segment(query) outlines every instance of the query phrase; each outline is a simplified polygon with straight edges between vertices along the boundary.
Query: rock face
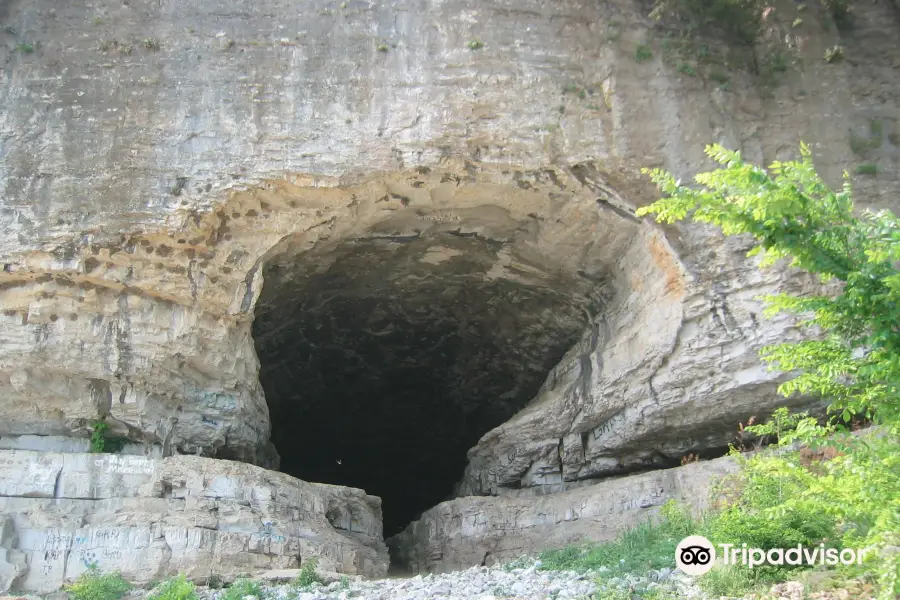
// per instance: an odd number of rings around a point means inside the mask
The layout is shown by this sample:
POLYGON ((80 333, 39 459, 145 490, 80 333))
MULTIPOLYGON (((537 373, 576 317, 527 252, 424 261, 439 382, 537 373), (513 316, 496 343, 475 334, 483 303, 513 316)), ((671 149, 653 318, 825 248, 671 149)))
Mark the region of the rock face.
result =
POLYGON ((533 490, 510 492, 497 497, 461 498, 442 503, 427 511, 400 534, 388 540, 394 562, 415 572, 443 572, 464 569, 473 565, 495 565, 548 549, 561 548, 590 541, 608 541, 625 529, 654 518, 669 499, 698 511, 707 508, 714 482, 719 478, 738 469, 738 464, 730 456, 666 470, 661 470, 609 480, 602 483, 541 496, 533 490))
POLYGON ((0 450, 0 593, 10 588, 40 593, 55 591, 94 563, 104 570, 119 571, 131 581, 145 583, 181 572, 198 581, 213 575, 231 579, 240 574, 272 569, 295 567, 314 555, 325 569, 374 577, 385 575, 389 561, 382 537, 380 500, 357 489, 302 482, 289 476, 241 463, 185 456, 156 460, 133 456, 0 450))
POLYGON ((856 162, 877 162, 877 176, 856 176, 856 193, 864 205, 888 205, 900 189, 898 14, 891 0, 873 0, 858 9, 856 28, 841 40, 812 5, 799 29, 795 2, 778 3, 766 16, 766 36, 797 61, 783 77, 763 85, 743 71, 730 72, 727 86, 674 69, 660 47, 651 61, 635 63, 634 51, 654 27, 640 2, 403 0, 392 3, 266 0, 159 2, 8 0, 0 4, 0 438, 0 447, 77 450, 99 419, 132 443, 129 453, 169 456, 184 453, 246 461, 308 479, 359 487, 382 497, 390 534, 442 498, 526 488, 548 491, 636 470, 676 464, 684 453, 718 452, 728 443, 738 422, 784 402, 774 392, 781 375, 764 370, 756 356, 760 346, 799 335, 787 319, 762 320, 758 295, 782 289, 807 290, 812 283, 782 269, 758 273, 741 244, 692 225, 662 229, 633 211, 657 197, 638 168, 662 165, 682 176, 703 167, 702 145, 713 140, 741 150, 754 162, 789 158, 801 139, 811 144, 821 171, 834 183, 856 162), (828 65, 822 52, 841 41, 847 61, 828 65))

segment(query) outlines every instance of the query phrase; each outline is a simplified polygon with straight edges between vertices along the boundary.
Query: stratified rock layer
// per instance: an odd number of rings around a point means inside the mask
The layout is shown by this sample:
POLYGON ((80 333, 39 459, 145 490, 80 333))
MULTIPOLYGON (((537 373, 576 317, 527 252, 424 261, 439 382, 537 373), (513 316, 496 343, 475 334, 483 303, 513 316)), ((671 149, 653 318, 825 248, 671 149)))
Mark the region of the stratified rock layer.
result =
POLYGON ((442 503, 427 511, 400 534, 388 540, 394 562, 415 572, 443 572, 467 568, 473 565, 494 565, 549 549, 557 549, 592 541, 608 541, 624 530, 657 517, 662 506, 670 500, 698 512, 707 508, 712 497, 712 485, 721 477, 739 469, 738 464, 731 456, 665 470, 661 470, 609 480, 597 484, 546 495, 536 495, 532 489, 506 493, 498 497, 461 498, 442 503))
POLYGON ((854 30, 838 38, 821 6, 809 4, 799 27, 796 2, 776 2, 766 14, 761 48, 745 49, 763 67, 775 51, 799 59, 764 83, 736 68, 713 81, 675 69, 661 47, 650 61, 636 63, 634 49, 652 36, 642 3, 630 0, 360 1, 208 0, 189 2, 10 0, 0 3, 0 433, 7 447, 75 448, 99 419, 147 453, 187 453, 246 461, 290 472, 353 485, 390 481, 394 496, 409 503, 395 517, 401 521, 448 494, 495 494, 524 487, 550 492, 595 479, 678 462, 682 454, 721 451, 739 422, 784 403, 774 390, 782 375, 763 369, 756 355, 762 345, 799 336, 789 319, 763 320, 757 295, 783 290, 807 291, 815 283, 780 268, 758 273, 743 240, 727 240, 693 224, 662 228, 633 214, 657 195, 638 168, 661 165, 684 177, 706 166, 701 147, 712 140, 738 149, 756 163, 791 158, 801 139, 811 144, 818 168, 832 184, 859 162, 877 163, 877 176, 855 176, 856 195, 864 206, 896 204, 900 179, 898 14, 891 0, 873 0, 857 7, 854 30), (828 64, 821 56, 839 42, 847 60, 828 64), (443 446, 468 455, 444 458, 443 446))
POLYGON ((133 456, 0 450, 0 572, 0 591, 17 590, 44 593, 56 590, 94 564, 106 571, 119 571, 129 580, 143 584, 182 572, 198 582, 213 576, 231 579, 240 574, 298 566, 305 560, 316 556, 323 569, 371 577, 384 576, 389 562, 382 536, 380 500, 361 490, 300 481, 289 476, 241 463, 185 456, 156 460, 133 456))

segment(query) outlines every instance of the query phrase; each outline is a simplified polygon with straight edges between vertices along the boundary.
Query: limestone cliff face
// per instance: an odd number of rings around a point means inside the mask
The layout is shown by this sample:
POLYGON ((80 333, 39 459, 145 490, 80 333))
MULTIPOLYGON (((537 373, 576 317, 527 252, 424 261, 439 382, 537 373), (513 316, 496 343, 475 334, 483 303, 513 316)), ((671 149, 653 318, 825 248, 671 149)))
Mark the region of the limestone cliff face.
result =
MULTIPOLYGON (((662 229, 632 212, 657 197, 637 169, 662 165, 684 176, 704 166, 702 144, 720 141, 758 162, 791 157, 800 139, 812 144, 819 168, 833 182, 860 161, 877 162, 879 175, 855 177, 857 196, 866 205, 889 205, 900 187, 898 14, 891 0, 861 2, 855 30, 845 35, 845 62, 828 64, 821 57, 839 38, 813 6, 801 29, 792 29, 794 3, 779 5, 767 18, 767 31, 798 58, 781 79, 763 89, 745 73, 732 71, 727 88, 667 65, 660 50, 650 62, 635 63, 634 51, 652 27, 638 1, 426 0, 411 2, 244 0, 183 2, 8 0, 0 5, 0 436, 86 436, 93 421, 104 416, 112 431, 164 454, 194 453, 278 466, 278 453, 294 474, 359 486, 357 474, 400 459, 409 488, 433 472, 441 447, 461 449, 454 474, 460 494, 490 494, 507 487, 552 486, 661 464, 727 444, 737 421, 775 407, 778 376, 759 366, 758 347, 797 335, 788 320, 762 320, 756 295, 811 283, 777 269, 761 275, 744 257, 745 246, 691 225, 662 229), (391 427, 405 415, 430 435, 408 438, 391 427), (329 443, 322 468, 303 472, 305 462, 329 443), (375 461, 355 465, 348 453, 375 461), (391 448, 389 461, 371 449, 391 448)), ((435 502, 451 490, 437 490, 420 502, 435 502)))

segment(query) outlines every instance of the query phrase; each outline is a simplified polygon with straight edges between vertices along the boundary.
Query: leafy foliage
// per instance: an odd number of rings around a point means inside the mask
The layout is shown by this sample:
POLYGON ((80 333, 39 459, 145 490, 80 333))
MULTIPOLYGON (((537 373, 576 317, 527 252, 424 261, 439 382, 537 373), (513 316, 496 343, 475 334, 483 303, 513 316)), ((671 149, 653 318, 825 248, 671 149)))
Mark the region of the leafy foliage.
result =
POLYGON ((802 297, 784 294, 765 297, 768 316, 785 310, 803 316, 803 326, 825 332, 817 339, 771 346, 764 349, 761 356, 775 367, 799 374, 779 387, 781 394, 817 394, 832 400, 832 409, 848 420, 856 414, 891 425, 896 433, 900 416, 900 270, 900 221, 889 211, 865 212, 859 217, 854 216, 849 177, 836 193, 817 176, 808 146, 802 145, 800 161, 774 162, 768 171, 743 161, 741 154, 713 144, 706 153, 725 168, 695 176, 699 189, 685 187, 670 174, 659 169, 645 170, 667 197, 637 211, 639 215, 654 213, 659 221, 669 223, 687 218, 716 225, 727 235, 750 234, 756 241, 749 255, 762 255, 762 267, 784 258, 791 265, 818 275, 823 282, 837 280, 840 289, 835 295, 817 294, 802 297))
POLYGON ((247 596, 252 596, 258 598, 263 598, 263 591, 260 583, 251 579, 243 578, 239 578, 225 590, 224 594, 220 596, 221 600, 242 600, 247 596))
POLYGON ((118 572, 102 573, 98 567, 93 566, 81 574, 75 582, 65 587, 65 590, 73 600, 120 600, 132 587, 118 572))
POLYGON ((147 596, 148 600, 199 600, 194 584, 187 579, 184 574, 179 574, 178 576, 168 579, 153 589, 147 596))
POLYGON ((94 453, 100 453, 104 452, 105 446, 105 433, 108 429, 108 424, 101 420, 94 423, 92 427, 90 451, 94 453))
POLYGON ((823 430, 819 425, 817 419, 810 417, 808 412, 792 413, 785 407, 780 407, 774 411, 769 420, 763 424, 746 426, 745 430, 759 437, 764 441, 768 440, 785 444, 791 443, 797 440, 808 442, 815 438, 834 432, 834 426, 829 426, 823 430))
POLYGON ((831 455, 805 463, 801 452, 764 453, 750 458, 731 483, 738 492, 707 525, 712 541, 752 541, 761 548, 815 543, 818 538, 840 547, 871 548, 861 573, 878 578, 882 598, 893 598, 900 593, 900 553, 889 551, 900 544, 900 234, 900 221, 889 211, 855 213, 848 174, 840 191, 831 190, 815 172, 809 148, 802 144, 800 161, 774 162, 768 171, 744 162, 740 154, 712 144, 706 153, 724 168, 695 176, 698 189, 684 186, 665 170, 645 170, 667 197, 637 211, 639 215, 654 213, 658 221, 671 222, 687 219, 717 225, 726 235, 747 235, 755 240, 749 256, 760 255, 762 267, 781 261, 819 276, 822 282, 833 284, 830 292, 800 296, 782 294, 765 297, 767 316, 784 311, 796 314, 814 335, 808 340, 765 347, 760 354, 771 366, 796 375, 778 388, 783 395, 817 395, 829 400, 832 419, 824 428, 806 414, 791 415, 785 410, 777 411, 768 423, 746 427, 752 433, 777 437, 782 446, 797 440, 821 445, 823 436, 841 429, 841 423, 860 416, 883 425, 874 434, 844 437, 830 443, 831 455))
MULTIPOLYGON (((799 543, 812 548, 823 541, 829 548, 870 548, 862 567, 841 567, 848 577, 863 576, 878 578, 883 598, 893 598, 900 589, 900 557, 886 550, 900 541, 900 437, 881 431, 865 435, 840 437, 827 445, 821 443, 818 450, 764 452, 743 460, 742 470, 720 482, 720 487, 729 489, 731 500, 706 522, 706 536, 716 543, 743 543, 764 549, 793 547, 799 543)), ((710 592, 725 594, 718 586, 735 582, 727 580, 735 575, 709 573, 710 592)), ((757 568, 757 575, 769 582, 785 578, 785 569, 757 568)), ((788 429, 781 441, 782 446, 804 436, 788 429)))
POLYGON ((300 572, 293 582, 293 585, 302 589, 306 589, 316 584, 323 583, 323 581, 316 571, 316 568, 318 563, 317 558, 313 557, 303 561, 300 572))
POLYGON ((121 451, 124 446, 127 442, 127 438, 108 436, 107 433, 109 426, 103 419, 97 421, 92 425, 90 442, 90 452, 95 453, 115 453, 121 451))

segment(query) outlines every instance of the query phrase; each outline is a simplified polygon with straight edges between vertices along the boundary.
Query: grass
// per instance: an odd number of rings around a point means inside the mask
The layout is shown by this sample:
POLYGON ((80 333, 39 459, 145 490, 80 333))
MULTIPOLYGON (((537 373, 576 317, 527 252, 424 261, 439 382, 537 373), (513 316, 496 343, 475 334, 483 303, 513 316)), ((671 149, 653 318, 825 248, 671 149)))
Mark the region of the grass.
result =
POLYGON ((674 568, 675 548, 680 541, 697 530, 698 524, 684 511, 669 503, 662 509, 663 517, 657 523, 645 522, 624 531, 614 540, 604 543, 546 551, 541 554, 542 570, 570 570, 580 572, 595 571, 605 566, 604 576, 611 577, 633 572, 666 567, 674 568))
POLYGON ((159 40, 152 38, 146 38, 143 42, 144 48, 151 51, 159 51, 161 47, 159 40))
POLYGON ((713 597, 730 596, 742 597, 748 593, 755 592, 763 592, 772 584, 772 580, 764 576, 762 572, 741 567, 727 566, 720 566, 713 569, 698 579, 698 586, 713 597))
MULTIPOLYGON (((594 574, 601 585, 608 579, 633 574, 645 575, 650 569, 675 568, 675 549, 679 542, 688 535, 701 535, 712 536, 711 531, 722 530, 723 526, 715 517, 699 520, 692 518, 688 512, 673 501, 669 501, 661 510, 662 518, 655 522, 644 522, 622 532, 612 541, 547 551, 540 554, 541 570, 563 570, 594 574)), ((787 578, 787 572, 773 567, 753 569, 724 567, 720 565, 698 579, 697 584, 712 597, 729 596, 742 596, 747 593, 761 590, 787 578)), ((658 598, 651 593, 641 596, 645 599, 658 598)), ((607 590, 603 593, 614 594, 608 598, 615 598, 616 590, 607 590)), ((509 563, 514 568, 520 565, 509 563)))
MULTIPOLYGON (((577 571, 595 576, 599 590, 614 592, 619 583, 613 580, 631 574, 644 576, 648 571, 675 567, 675 547, 686 535, 702 535, 717 545, 727 543, 763 549, 824 546, 836 549, 862 547, 873 543, 885 546, 898 539, 890 517, 890 498, 900 487, 896 436, 836 440, 834 444, 775 454, 736 455, 742 469, 720 479, 710 491, 714 500, 711 510, 698 519, 672 501, 663 506, 658 519, 623 530, 614 540, 542 552, 540 569, 577 571), (838 513, 822 507, 836 505, 841 501, 850 503, 838 513), (808 489, 816 489, 817 495, 809 498, 808 489), (880 526, 886 533, 873 535, 880 526)), ((728 567, 721 564, 695 581, 710 597, 742 597, 787 580, 820 579, 821 569, 810 570, 812 565, 763 565, 750 569, 745 566, 728 567)), ((830 568, 826 572, 842 587, 858 582, 891 586, 894 591, 900 591, 890 574, 900 561, 872 553, 868 556, 882 556, 858 566, 830 568)), ((887 586, 878 599, 894 598, 887 586)))
POLYGON ((34 48, 33 44, 27 43, 20 43, 15 46, 16 51, 24 53, 29 54, 34 52, 34 48))
POLYGON ((877 175, 877 165, 870 163, 865 163, 857 166, 855 170, 856 174, 861 175, 877 175))

